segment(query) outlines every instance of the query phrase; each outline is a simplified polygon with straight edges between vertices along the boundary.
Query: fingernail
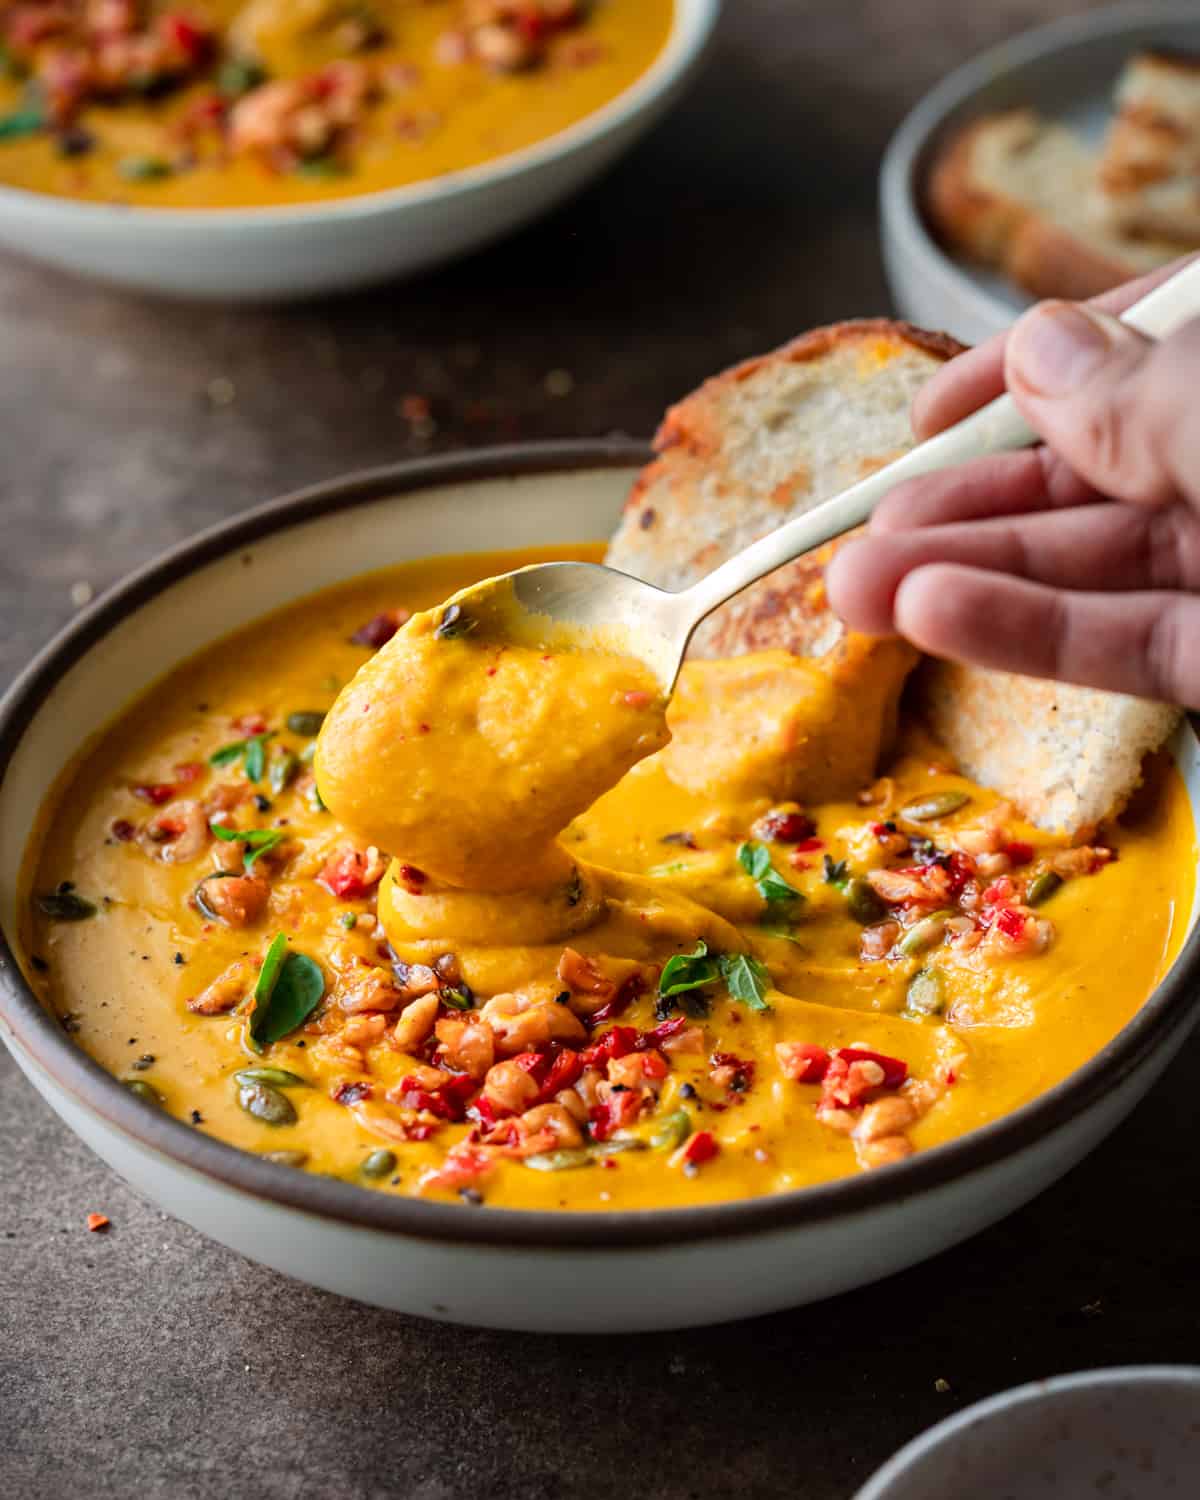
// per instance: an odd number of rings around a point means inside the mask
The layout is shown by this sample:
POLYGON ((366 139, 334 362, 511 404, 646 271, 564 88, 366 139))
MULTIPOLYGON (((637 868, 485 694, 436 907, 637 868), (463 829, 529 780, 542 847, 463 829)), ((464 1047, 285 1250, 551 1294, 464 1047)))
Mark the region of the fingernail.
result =
POLYGON ((1058 397, 1076 390, 1106 358, 1113 346, 1109 320, 1070 303, 1058 303, 1032 310, 1017 322, 1008 341, 1006 353, 1007 375, 1036 395, 1058 397))

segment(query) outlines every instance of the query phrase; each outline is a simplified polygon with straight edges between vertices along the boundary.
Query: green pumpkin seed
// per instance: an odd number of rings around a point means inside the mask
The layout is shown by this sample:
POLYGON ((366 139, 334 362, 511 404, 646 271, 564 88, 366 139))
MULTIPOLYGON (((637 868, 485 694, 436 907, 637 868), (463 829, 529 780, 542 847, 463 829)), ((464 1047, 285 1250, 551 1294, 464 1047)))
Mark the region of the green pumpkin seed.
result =
POLYGON ((323 711, 296 711, 289 714, 286 720, 287 727, 290 732, 302 738, 308 739, 316 737, 320 732, 325 716, 323 711))
POLYGON ((881 920, 886 915, 887 907, 866 879, 857 876, 850 879, 845 890, 847 906, 850 916, 861 925, 868 926, 881 920))
POLYGON ((397 1164, 397 1158, 394 1152, 385 1148, 380 1148, 370 1153, 361 1164, 360 1170, 363 1175, 370 1179, 381 1179, 393 1172, 397 1164))
POLYGON ((636 1138, 615 1138, 604 1141, 593 1142, 590 1148, 590 1154, 595 1158, 603 1158, 633 1151, 641 1151, 647 1149, 647 1143, 643 1140, 636 1138))
POLYGON ((157 1090, 144 1080, 140 1079, 123 1080, 125 1086, 131 1094, 145 1103, 158 1107, 162 1107, 163 1101, 157 1090))
POLYGON ((650 1139, 651 1146, 658 1150, 668 1150, 676 1148, 684 1142, 691 1133, 692 1129, 691 1117, 686 1109, 679 1109, 664 1118, 655 1134, 650 1139))
POLYGON ((899 953, 908 958, 925 952, 939 944, 944 936, 946 922, 951 913, 947 911, 932 914, 918 922, 910 928, 898 946, 899 953))
POLYGON ((96 914, 97 908, 93 903, 79 896, 68 883, 64 883, 53 892, 41 895, 36 898, 36 903, 40 911, 51 920, 76 922, 88 919, 96 914))
POLYGON ((295 1124, 298 1117, 295 1108, 289 1099, 277 1089, 267 1084, 254 1082, 240 1085, 238 1093, 238 1103, 243 1110, 261 1122, 274 1126, 295 1124))
POLYGON ((288 750, 280 750, 273 754, 268 764, 268 783, 273 793, 279 795, 294 780, 300 769, 300 762, 297 756, 288 750))
POLYGON ((302 1087, 310 1086, 308 1080, 285 1069, 263 1065, 240 1070, 234 1076, 238 1083, 243 1084, 263 1083, 277 1088, 302 1087))
POLYGON ((1026 896, 1026 904, 1032 907, 1036 907, 1042 904, 1057 892, 1063 883, 1062 878, 1052 870, 1042 870, 1030 884, 1026 896))
POLYGON ((573 1148, 532 1155, 524 1159, 524 1165, 534 1170, 544 1172, 554 1172, 585 1167, 593 1164, 593 1157, 587 1148, 573 1148))
POLYGON ((464 612, 460 604, 452 603, 444 609, 439 624, 435 630, 435 637, 442 639, 448 639, 460 637, 474 630, 478 624, 478 620, 464 612))
POLYGON ((946 1002, 944 978, 939 969, 923 968, 913 977, 908 986, 906 998, 906 1012, 911 1015, 922 1016, 936 1016, 943 1012, 946 1002))
POLYGON ((308 1160, 308 1153, 302 1150, 294 1149, 280 1149, 261 1153, 261 1158, 274 1164, 295 1168, 301 1168, 308 1160))
POLYGON ((153 156, 134 156, 121 159, 117 164, 117 171, 122 178, 132 181, 152 181, 164 179, 172 174, 171 164, 162 158, 153 156))
POLYGON ((955 790, 946 790, 912 802, 902 808, 900 814, 905 819, 918 822, 933 821, 953 814, 968 804, 971 799, 966 792, 955 790))

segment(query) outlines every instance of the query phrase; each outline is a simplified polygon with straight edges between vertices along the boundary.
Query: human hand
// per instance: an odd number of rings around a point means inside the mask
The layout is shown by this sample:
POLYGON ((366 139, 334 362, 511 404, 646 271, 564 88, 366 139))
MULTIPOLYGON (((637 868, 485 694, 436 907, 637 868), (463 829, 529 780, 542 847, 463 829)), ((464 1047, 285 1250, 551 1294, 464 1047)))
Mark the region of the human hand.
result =
POLYGON ((1200 319, 1158 343, 1147 340, 1112 317, 1179 268, 1175 265, 1087 304, 1045 303, 1025 314, 1012 330, 951 361, 918 396, 912 418, 919 439, 929 437, 1007 389, 1046 446, 990 457, 898 486, 877 509, 866 536, 846 544, 831 562, 826 581, 832 607, 853 628, 873 634, 899 633, 930 654, 991 667, 1172 701, 1200 709, 1200 319))

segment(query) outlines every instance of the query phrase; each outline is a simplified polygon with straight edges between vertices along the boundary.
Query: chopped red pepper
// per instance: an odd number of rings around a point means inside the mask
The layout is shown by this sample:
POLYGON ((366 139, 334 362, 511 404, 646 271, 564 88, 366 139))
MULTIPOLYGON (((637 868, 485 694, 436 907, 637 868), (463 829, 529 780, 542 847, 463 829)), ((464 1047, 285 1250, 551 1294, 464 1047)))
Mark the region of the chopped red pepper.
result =
POLYGON ((377 861, 378 873, 372 873, 368 865, 367 856, 362 852, 352 847, 343 847, 330 856, 317 877, 318 881, 339 898, 345 900, 358 900, 366 897, 378 882, 383 868, 382 863, 377 861))
POLYGON ((812 838, 816 832, 816 825, 812 818, 803 812, 774 809, 766 813, 755 822, 752 830, 758 838, 768 842, 799 844, 812 838))
POLYGON ((688 1024, 688 1018, 682 1014, 668 1019, 652 1029, 641 1033, 638 1039, 637 1050, 645 1050, 659 1046, 663 1042, 682 1031, 688 1024))
POLYGON ((1018 867, 1026 865, 1032 862, 1035 856, 1035 850, 1033 845, 1024 841, 1013 841, 1004 846, 1003 852, 1007 855, 1013 865, 1018 867))
POLYGON ((470 1074, 452 1074, 435 1090, 425 1090, 415 1076, 407 1075, 400 1080, 400 1107, 425 1111, 445 1120, 459 1121, 465 1118, 466 1102, 478 1088, 478 1083, 470 1074))
POLYGON ((93 1212, 88 1214, 86 1222, 88 1231, 93 1232, 106 1230, 110 1226, 110 1221, 108 1217, 102 1214, 93 1212))
POLYGON ((623 1013, 628 1007, 646 988, 646 982, 642 973, 634 971, 622 982, 613 998, 588 1018, 588 1024, 592 1027, 610 1020, 614 1020, 623 1013))
POLYGON ((636 1028, 627 1026, 614 1026, 599 1039, 580 1054, 585 1067, 603 1067, 611 1058, 623 1056, 638 1049, 639 1033, 636 1028))
POLYGON ((192 784, 204 774, 205 768, 204 763, 197 761, 178 763, 174 768, 175 775, 179 783, 186 785, 192 784))
POLYGON ((1025 934, 1026 918, 1025 914, 1011 907, 997 907, 993 915, 993 925, 1006 937, 1015 942, 1021 940, 1025 934))
POLYGON ((814 837, 810 837, 798 843, 795 849, 795 853, 799 854, 812 853, 825 849, 825 841, 819 838, 814 837))
POLYGON ((834 1056, 844 1060, 849 1064, 856 1062, 871 1062, 883 1069, 884 1079, 880 1087, 887 1089, 895 1089, 906 1081, 908 1074, 908 1065, 906 1061, 875 1052, 864 1048, 847 1047, 836 1050, 834 1056))
POLYGON ((155 806, 160 806, 168 802, 175 796, 177 788, 173 783, 157 783, 155 784, 140 784, 132 788, 134 796, 155 806))
POLYGON ((600 1141, 608 1140, 616 1130, 632 1123, 636 1120, 641 1108, 641 1100, 638 1091, 627 1089, 614 1089, 607 1100, 593 1107, 589 1112, 589 1123, 593 1139, 600 1141))
POLYGON ((831 1057, 829 1051, 815 1044, 797 1043, 781 1043, 776 1045, 776 1055, 783 1073, 790 1080, 803 1083, 821 1083, 830 1067, 831 1057))
POLYGON ((128 842, 134 838, 136 831, 134 824, 124 819, 117 819, 111 825, 111 832, 114 838, 122 842, 128 842))
POLYGON ((565 1048, 553 1059, 541 1083, 541 1088, 535 1103, 549 1102, 561 1091, 572 1086, 582 1073, 584 1066, 583 1060, 579 1053, 565 1048))
POLYGON ((680 1152, 680 1159, 683 1164, 698 1167, 716 1157, 719 1152, 719 1147, 712 1133, 708 1131, 697 1131, 689 1139, 680 1152))
POLYGON ((411 616, 411 611, 403 608, 397 608, 381 612, 356 630, 350 638, 352 643, 378 649, 388 642, 411 616))

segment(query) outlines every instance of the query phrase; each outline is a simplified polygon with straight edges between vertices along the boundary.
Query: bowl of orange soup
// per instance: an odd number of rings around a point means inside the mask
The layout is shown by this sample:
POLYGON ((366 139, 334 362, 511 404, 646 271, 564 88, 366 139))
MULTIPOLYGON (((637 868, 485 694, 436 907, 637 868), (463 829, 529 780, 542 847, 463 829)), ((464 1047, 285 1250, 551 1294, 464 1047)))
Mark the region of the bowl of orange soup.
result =
POLYGON ((695 70, 716 19, 720 0, 230 0, 101 0, 26 0, 0 7, 0 245, 58 266, 144 291, 194 298, 273 299, 344 289, 420 269, 482 244, 555 203, 604 168, 660 115, 695 70))
POLYGON ((770 652, 686 665, 670 706, 638 662, 618 651, 574 654, 551 637, 513 641, 459 589, 534 560, 597 558, 646 453, 634 443, 534 445, 405 465, 306 491, 220 525, 139 572, 82 615, 27 669, 0 711, 0 1032, 35 1089, 107 1162, 163 1207, 252 1258, 331 1290, 410 1313, 480 1325, 566 1331, 641 1329, 718 1321, 820 1298, 897 1270, 992 1223, 1063 1173, 1121 1119, 1169 1061, 1195 1018, 1194 886, 1200 743, 1182 727, 1124 815, 1082 847, 1069 847, 958 774, 903 711, 896 748, 876 766, 910 648, 852 638, 833 664, 770 652), (785 692, 790 765, 826 766, 823 746, 842 744, 845 773, 790 801, 772 780, 770 735, 747 729, 744 704, 785 692))

